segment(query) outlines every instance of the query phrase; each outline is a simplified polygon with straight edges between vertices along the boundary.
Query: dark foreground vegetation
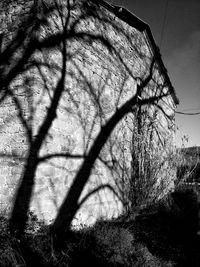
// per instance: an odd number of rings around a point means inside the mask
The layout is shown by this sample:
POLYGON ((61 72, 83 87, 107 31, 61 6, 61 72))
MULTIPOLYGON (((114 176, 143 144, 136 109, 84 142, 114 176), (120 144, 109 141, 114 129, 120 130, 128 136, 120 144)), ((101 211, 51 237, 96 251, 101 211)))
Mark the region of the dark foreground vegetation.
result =
POLYGON ((22 239, 19 240, 9 233, 8 226, 8 220, 2 214, 0 220, 0 237, 1 241, 0 254, 0 266, 4 267, 11 266, 90 266, 156 266, 200 266, 200 236, 197 235, 198 230, 198 203, 199 194, 197 189, 182 186, 174 192, 169 194, 163 199, 133 214, 129 214, 112 220, 98 220, 94 226, 82 228, 78 230, 72 230, 68 236, 63 238, 63 244, 53 244, 49 226, 38 220, 34 214, 30 213, 26 231, 22 239))

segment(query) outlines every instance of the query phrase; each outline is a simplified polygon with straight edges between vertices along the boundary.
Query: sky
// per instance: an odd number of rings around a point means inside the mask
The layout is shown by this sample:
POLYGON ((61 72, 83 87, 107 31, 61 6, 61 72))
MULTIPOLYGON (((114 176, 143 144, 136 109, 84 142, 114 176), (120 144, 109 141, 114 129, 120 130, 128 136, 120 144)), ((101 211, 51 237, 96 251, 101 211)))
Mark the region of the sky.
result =
MULTIPOLYGON (((191 113, 200 112, 200 0, 117 0, 109 0, 107 1, 113 4, 123 6, 149 25, 155 40, 160 49, 163 61, 180 102, 176 110, 191 113)), ((200 146, 200 115, 184 115, 176 114, 176 124, 177 128, 176 135, 176 143, 178 147, 183 146, 194 146, 196 145, 200 146)))

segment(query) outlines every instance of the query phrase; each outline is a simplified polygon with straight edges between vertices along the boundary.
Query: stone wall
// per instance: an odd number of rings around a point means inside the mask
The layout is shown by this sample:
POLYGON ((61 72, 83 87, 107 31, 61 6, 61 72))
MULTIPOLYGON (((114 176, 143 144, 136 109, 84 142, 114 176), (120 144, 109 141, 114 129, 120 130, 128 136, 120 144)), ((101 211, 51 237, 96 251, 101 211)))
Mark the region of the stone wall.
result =
MULTIPOLYGON (((21 110, 25 119, 27 120, 29 116, 29 98, 26 90, 26 86, 20 87, 19 80, 9 85, 15 89, 17 97, 16 99, 8 93, 6 97, 4 97, 4 92, 2 86, 0 93, 0 134, 1 138, 0 149, 1 156, 0 161, 1 168, 0 173, 0 179, 1 183, 0 192, 1 198, 0 202, 3 209, 7 209, 10 205, 11 198, 16 189, 16 186, 19 181, 23 167, 24 161, 28 148, 27 136, 26 136, 22 121, 20 120, 18 115, 19 111, 16 102, 17 99, 21 106, 21 110)), ((0 52, 5 54, 5 50, 9 51, 10 46, 18 31, 23 25, 26 20, 31 8, 33 1, 17 1, 0 1, 0 18, 1 50, 0 52)), ((11 63, 6 56, 5 62, 2 62, 4 60, 1 55, 1 63, 0 70, 2 76, 7 74, 11 63)), ((13 50, 12 61, 16 56, 16 55, 13 50)))
MULTIPOLYGON (((67 32, 74 27, 74 31, 69 34, 66 41, 67 55, 66 64, 65 89, 60 100, 56 118, 53 122, 48 135, 44 141, 40 154, 41 158, 54 153, 66 153, 76 155, 86 155, 101 128, 122 105, 135 94, 137 84, 148 74, 152 58, 152 52, 144 34, 119 19, 111 12, 95 4, 85 1, 70 1, 77 3, 70 11, 70 17, 67 32)), ((28 139, 25 124, 30 126, 32 138, 36 136, 48 112, 49 107, 62 73, 62 64, 63 56, 61 44, 53 45, 49 43, 33 52, 26 69, 15 78, 10 85, 14 97, 9 95, 1 102, 0 111, 1 116, 0 134, 3 141, 0 145, 1 161, 1 180, 4 181, 0 191, 2 202, 9 205, 14 192, 20 180, 30 143, 28 139)), ((125 191, 122 195, 126 196, 127 184, 130 178, 132 165, 132 136, 136 128, 135 115, 130 112, 117 126, 101 151, 100 158, 96 162, 89 182, 84 190, 81 199, 89 191, 104 183, 110 183, 118 192, 125 191), (105 162, 110 165, 106 167, 105 162)), ((31 208, 48 220, 53 219, 84 158, 71 158, 53 157, 40 163, 37 170, 31 208)), ((112 216, 121 211, 122 207, 120 203, 108 189, 92 196, 83 206, 77 216, 79 222, 92 222, 99 216, 112 216)), ((4 26, 4 49, 14 38, 18 28, 28 26, 23 24, 31 9, 32 1, 22 1, 18 0, 7 6, 0 5, 4 26)), ((53 35, 60 37, 63 33, 63 24, 69 15, 65 2, 57 1, 62 6, 58 9, 52 3, 53 11, 47 11, 45 18, 37 30, 37 34, 40 44, 53 35)), ((168 90, 163 77, 159 70, 154 68, 154 81, 144 91, 144 95, 159 93, 164 87, 168 90)), ((167 125, 163 124, 165 118, 160 119, 159 114, 153 122, 163 125, 165 140, 171 136, 172 131, 167 132, 168 126, 174 122, 167 120, 167 125)), ((164 100, 169 102, 165 108, 173 114, 174 106, 171 96, 164 100)), ((46 3, 40 11, 40 16, 31 14, 34 20, 42 17, 43 10, 49 10, 46 3)), ((17 58, 21 56, 26 48, 23 44, 17 58)), ((150 111, 149 106, 149 117, 153 117, 150 111)))

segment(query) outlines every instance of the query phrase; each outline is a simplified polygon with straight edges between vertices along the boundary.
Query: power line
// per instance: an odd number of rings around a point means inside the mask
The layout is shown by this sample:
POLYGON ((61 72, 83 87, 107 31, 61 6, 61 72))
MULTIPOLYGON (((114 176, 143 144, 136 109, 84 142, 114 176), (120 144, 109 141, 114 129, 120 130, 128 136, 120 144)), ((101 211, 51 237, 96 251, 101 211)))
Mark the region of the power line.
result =
POLYGON ((198 112, 200 109, 200 107, 196 108, 190 108, 178 110, 181 112, 189 112, 193 111, 198 112))
POLYGON ((187 115, 200 115, 200 111, 198 112, 189 113, 187 112, 175 111, 176 114, 187 115))
POLYGON ((162 44, 164 34, 164 30, 166 22, 167 14, 169 0, 166 0, 165 9, 164 13, 164 17, 163 21, 161 34, 160 43, 160 49, 162 44))

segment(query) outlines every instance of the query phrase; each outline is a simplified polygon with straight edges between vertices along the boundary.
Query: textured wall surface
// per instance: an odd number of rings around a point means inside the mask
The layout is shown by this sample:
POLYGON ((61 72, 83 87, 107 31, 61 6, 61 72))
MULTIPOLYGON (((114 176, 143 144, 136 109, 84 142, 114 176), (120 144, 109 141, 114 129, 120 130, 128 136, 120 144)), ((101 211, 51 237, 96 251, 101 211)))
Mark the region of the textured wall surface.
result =
MULTIPOLYGON (((5 98, 1 87, 0 97, 1 95, 0 112, 0 137, 1 135, 0 150, 1 155, 0 160, 1 169, 0 172, 0 179, 1 183, 0 192, 1 197, 0 201, 3 208, 7 208, 10 204, 11 198, 16 188, 16 186, 19 181, 23 167, 24 162, 21 158, 25 158, 28 148, 27 136, 26 135, 22 124, 18 117, 18 109, 16 105, 16 101, 9 95, 5 98), (15 156, 17 153, 17 159, 15 156)), ((9 47, 9 45, 16 35, 21 26, 28 15, 33 2, 34 1, 1 1, 0 6, 0 33, 2 38, 1 47, 1 52, 5 51, 5 49, 9 47)), ((24 118, 27 119, 30 113, 29 108, 29 98, 26 90, 26 86, 18 87, 19 82, 16 81, 14 86, 17 97, 19 98, 24 118)), ((2 57, 1 59, 1 76, 5 75, 9 70, 9 62, 5 61, 2 65, 2 57)), ((14 58, 17 55, 13 55, 14 58)))
MULTIPOLYGON (((41 158, 54 153, 66 153, 76 155, 86 155, 101 128, 122 105, 135 94, 137 85, 149 72, 152 57, 152 53, 144 34, 120 20, 113 14, 104 8, 85 1, 80 1, 71 9, 68 30, 74 26, 73 35, 69 35, 66 40, 67 56, 66 60, 65 87, 57 111, 57 116, 52 125, 40 151, 41 158)), ((24 120, 32 130, 32 138, 37 135, 39 129, 47 114, 49 106, 61 76, 63 55, 61 44, 53 45, 53 38, 52 43, 48 42, 46 46, 41 47, 33 52, 26 69, 15 78, 9 86, 14 94, 4 97, 1 92, 0 115, 0 133, 1 137, 0 150, 0 178, 1 182, 0 192, 2 205, 9 206, 15 190, 20 180, 29 147, 26 128, 23 124, 24 120)), ((136 130, 138 122, 134 114, 129 114, 119 123, 103 148, 100 157, 95 163, 89 182, 84 190, 82 197, 91 190, 102 184, 108 183, 119 191, 127 190, 126 185, 131 175, 132 153, 132 137, 136 130), (108 169, 105 162, 111 164, 108 169), (123 183, 119 182, 123 176, 123 183)), ((83 160, 79 158, 71 158, 54 157, 40 163, 37 170, 31 207, 46 219, 53 219, 63 199, 83 160)), ((0 23, 4 26, 0 29, 4 33, 2 47, 5 48, 12 43, 18 30, 27 23, 29 12, 31 10, 32 19, 30 24, 42 18, 46 4, 34 14, 31 9, 33 1, 18 1, 5 5, 3 1, 0 5, 0 23)), ((79 222, 92 222, 99 216, 112 216, 121 210, 121 205, 109 190, 104 190, 88 199, 77 215, 79 222)), ((173 142, 172 138, 174 121, 166 119, 161 111, 150 105, 147 110, 146 125, 154 125, 162 137, 163 141, 159 140, 155 132, 153 133, 155 146, 154 154, 159 152, 162 158, 162 141, 165 147, 173 142)), ((48 12, 36 33, 41 43, 54 34, 59 38, 63 33, 63 24, 69 16, 66 4, 61 4, 59 9, 53 5, 53 10, 48 12)), ((155 67, 153 75, 154 79, 143 92, 143 96, 159 94, 163 89, 168 90, 163 77, 159 70, 155 67)), ((175 107, 171 96, 164 98, 161 104, 164 110, 171 116, 175 107)), ((26 48, 26 37, 12 58, 19 60, 26 48)), ((167 173, 165 177, 168 186, 173 177, 167 173)), ((140 154, 145 153, 145 145, 140 144, 140 154)), ((147 132, 144 126, 140 137, 147 132)), ((10 66, 8 62, 8 71, 10 66)))

